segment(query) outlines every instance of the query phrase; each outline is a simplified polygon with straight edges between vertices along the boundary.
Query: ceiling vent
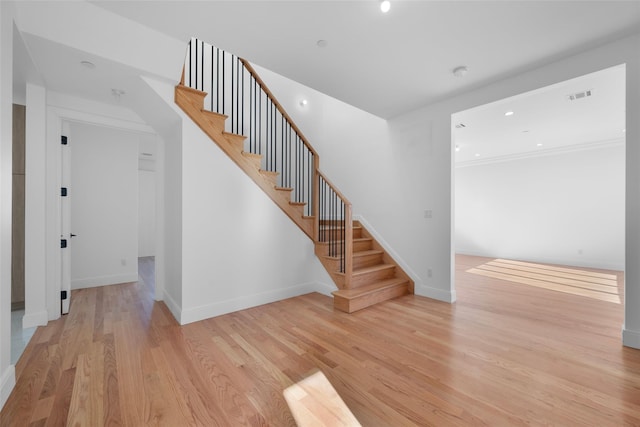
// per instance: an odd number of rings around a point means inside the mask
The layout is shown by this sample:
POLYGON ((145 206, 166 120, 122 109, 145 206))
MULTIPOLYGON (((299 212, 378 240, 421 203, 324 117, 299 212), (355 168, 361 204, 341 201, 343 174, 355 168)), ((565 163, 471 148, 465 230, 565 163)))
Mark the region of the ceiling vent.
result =
POLYGON ((467 126, 462 123, 459 123, 455 125, 455 128, 459 129, 464 128, 467 126))
POLYGON ((573 101, 585 98, 592 96, 592 90, 587 90, 585 91, 576 93, 568 95, 567 96, 567 97, 569 101, 573 101))

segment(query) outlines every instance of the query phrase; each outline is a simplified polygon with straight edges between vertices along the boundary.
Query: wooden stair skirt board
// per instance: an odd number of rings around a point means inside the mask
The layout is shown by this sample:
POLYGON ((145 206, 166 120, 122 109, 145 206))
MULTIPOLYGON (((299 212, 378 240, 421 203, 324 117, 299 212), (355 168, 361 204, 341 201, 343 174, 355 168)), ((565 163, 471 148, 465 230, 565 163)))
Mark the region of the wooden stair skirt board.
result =
MULTIPOLYGON (((414 292, 414 283, 409 277, 363 226, 357 221, 353 222, 353 270, 349 287, 346 287, 346 281, 343 273, 338 272, 340 261, 338 256, 329 256, 329 248, 327 243, 316 243, 316 254, 338 287, 338 291, 333 292, 334 298, 334 307, 339 310, 351 313, 378 303, 414 292)), ((337 232, 335 226, 327 225, 333 231, 337 232)))
MULTIPOLYGON (((335 256, 329 256, 329 248, 327 243, 315 242, 315 253, 336 284, 339 290, 334 292, 334 308, 350 313, 384 301, 414 292, 414 283, 409 277, 360 223, 354 220, 353 227, 353 271, 349 282, 339 270, 340 259, 335 256)), ((283 188, 278 186, 278 173, 261 169, 262 155, 244 152, 245 136, 225 132, 226 115, 208 111, 203 108, 206 93, 180 84, 175 88, 175 102, 294 222, 308 237, 314 240, 315 217, 305 215, 305 204, 291 201, 292 188, 283 188)), ((338 239, 344 235, 344 230, 337 224, 331 221, 321 221, 320 228, 325 236, 331 235, 338 239)))

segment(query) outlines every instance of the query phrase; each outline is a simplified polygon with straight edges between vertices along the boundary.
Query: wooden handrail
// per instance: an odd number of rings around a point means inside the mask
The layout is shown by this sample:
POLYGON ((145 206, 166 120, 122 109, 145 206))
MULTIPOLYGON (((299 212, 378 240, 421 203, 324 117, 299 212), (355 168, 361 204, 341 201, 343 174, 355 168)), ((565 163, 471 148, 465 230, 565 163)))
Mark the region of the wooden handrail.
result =
POLYGON ((269 89, 249 62, 243 59, 244 58, 239 58, 242 63, 247 70, 253 77, 267 95, 283 116, 289 123, 294 131, 298 134, 305 145, 316 158, 319 157, 317 153, 297 126, 293 120, 282 106, 277 99, 269 89))
POLYGON ((346 205, 351 206, 351 203, 337 188, 323 173, 318 170, 318 175, 322 177, 325 182, 329 185, 338 196, 345 204, 346 205))

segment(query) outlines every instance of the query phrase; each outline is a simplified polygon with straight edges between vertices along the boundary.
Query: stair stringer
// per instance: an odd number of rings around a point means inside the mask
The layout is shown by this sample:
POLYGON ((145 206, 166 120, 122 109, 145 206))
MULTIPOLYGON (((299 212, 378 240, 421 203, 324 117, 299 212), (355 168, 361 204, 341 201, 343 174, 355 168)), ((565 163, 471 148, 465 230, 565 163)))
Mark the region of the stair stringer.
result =
POLYGON ((252 156, 243 155, 243 148, 239 141, 243 141, 244 137, 227 133, 219 126, 225 122, 221 120, 211 120, 210 116, 217 113, 205 112, 202 104, 207 93, 181 85, 177 85, 175 89, 175 102, 252 180, 269 196, 298 227, 310 238, 314 241, 314 224, 315 218, 302 215, 299 206, 291 202, 289 193, 277 188, 274 178, 274 172, 261 171, 252 156))

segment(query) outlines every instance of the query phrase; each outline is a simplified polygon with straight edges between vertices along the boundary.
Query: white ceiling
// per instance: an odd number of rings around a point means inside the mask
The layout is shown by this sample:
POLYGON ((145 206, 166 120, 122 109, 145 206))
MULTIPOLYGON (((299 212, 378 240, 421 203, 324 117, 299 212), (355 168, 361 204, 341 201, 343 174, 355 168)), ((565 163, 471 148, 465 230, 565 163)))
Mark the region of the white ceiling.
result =
POLYGON ((378 0, 344 1, 236 1, 91 1, 104 8, 186 42, 193 36, 243 57, 248 60, 381 117, 389 118, 433 102, 507 77, 640 30, 640 1, 408 1, 392 0, 391 12, 380 13, 378 0), (463 80, 452 76, 452 69, 465 64, 470 71, 463 80), (329 42, 326 48, 317 47, 316 42, 321 39, 329 42))
POLYGON ((624 142, 625 132, 625 66, 621 65, 604 70, 455 114, 452 118, 454 126, 454 143, 457 148, 455 159, 457 164, 474 164, 518 157, 544 154, 573 149, 578 145, 583 148, 624 142), (591 96, 569 101, 568 95, 586 91, 591 90, 591 96), (506 112, 514 112, 506 117, 506 112))
MULTIPOLYGON (((499 80, 630 34, 640 32, 640 0, 622 1, 392 1, 392 9, 386 16, 379 11, 377 0, 340 1, 90 1, 102 8, 186 42, 193 35, 239 55, 255 63, 371 113, 387 118, 499 80), (465 78, 454 78, 451 70, 460 65, 469 66, 469 72, 465 78), (327 40, 328 46, 322 49, 315 44, 320 39, 327 40)), ((589 76, 459 114, 454 118, 468 126, 454 134, 460 149, 455 158, 460 162, 476 161, 476 152, 484 159, 531 151, 582 143, 596 143, 616 139, 624 124, 624 84, 620 69, 589 76), (565 101, 565 94, 594 88, 594 97, 571 104, 565 101), (514 116, 505 118, 506 109, 514 110, 514 116)), ((22 33, 29 58, 18 52, 14 63, 17 86, 24 87, 20 76, 33 75, 33 70, 19 69, 32 60, 48 89, 97 101, 133 108, 141 98, 140 70, 28 33, 22 33), (98 66, 92 71, 81 66, 81 60, 90 60, 98 66), (114 87, 127 93, 118 100, 110 94, 114 87)), ((70 14, 82 1, 59 2, 70 14)))

